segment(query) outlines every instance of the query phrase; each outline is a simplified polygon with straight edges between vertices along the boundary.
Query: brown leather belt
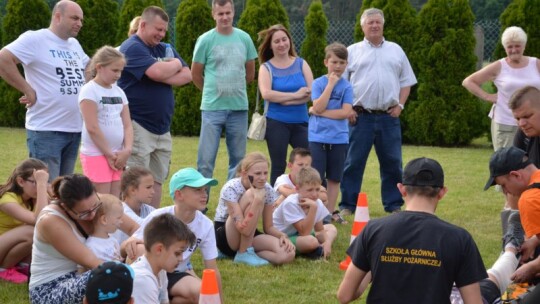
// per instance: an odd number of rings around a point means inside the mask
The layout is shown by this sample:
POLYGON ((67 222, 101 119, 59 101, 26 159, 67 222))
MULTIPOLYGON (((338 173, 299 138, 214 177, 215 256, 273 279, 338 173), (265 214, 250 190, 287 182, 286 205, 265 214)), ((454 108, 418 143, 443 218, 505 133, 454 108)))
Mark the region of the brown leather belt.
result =
POLYGON ((354 110, 359 114, 388 114, 387 111, 383 110, 372 110, 366 109, 361 106, 353 106, 353 110, 354 110))

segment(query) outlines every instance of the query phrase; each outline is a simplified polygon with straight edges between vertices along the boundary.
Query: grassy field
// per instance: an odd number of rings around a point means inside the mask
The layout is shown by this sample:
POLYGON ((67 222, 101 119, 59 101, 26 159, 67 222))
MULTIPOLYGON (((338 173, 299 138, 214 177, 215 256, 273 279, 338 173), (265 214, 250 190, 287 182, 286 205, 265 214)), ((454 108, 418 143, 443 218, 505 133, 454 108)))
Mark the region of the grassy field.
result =
MULTIPOLYGON (((494 262, 500 250, 501 225, 499 216, 503 201, 502 195, 492 190, 482 191, 488 176, 488 162, 492 149, 484 138, 465 148, 450 148, 407 146, 403 147, 404 164, 414 158, 424 156, 436 159, 442 164, 446 174, 446 182, 449 192, 440 204, 437 213, 440 218, 465 228, 472 234, 479 247, 486 267, 494 262)), ((333 249, 332 255, 328 261, 309 261, 301 258, 289 265, 278 267, 272 266, 257 268, 234 264, 229 260, 218 261, 223 280, 224 298, 227 303, 336 303, 335 293, 343 275, 337 264, 345 258, 345 251, 349 244, 350 233, 353 219, 349 217, 350 224, 338 226, 339 235, 333 249)), ((0 180, 4 181, 15 165, 27 156, 25 141, 26 136, 24 130, 0 128, 0 135, 3 145, 0 151, 0 180)), ((367 193, 371 219, 385 216, 381 202, 378 162, 373 151, 369 158, 364 181, 363 191, 367 193)), ((198 142, 198 138, 176 137, 173 142, 172 172, 185 167, 195 167, 198 142)), ((216 165, 215 176, 221 183, 211 191, 209 216, 212 220, 220 188, 226 179, 228 157, 224 143, 222 142, 216 165)), ((0 283, 0 303, 28 303, 27 286, 0 283)), ((267 153, 265 142, 248 141, 248 151, 260 151, 267 153)), ((168 205, 172 203, 168 193, 168 181, 163 190, 163 204, 168 205)), ((200 255, 196 255, 193 260, 195 268, 200 274, 202 264, 200 255)), ((78 163, 76 171, 82 172, 78 163)))

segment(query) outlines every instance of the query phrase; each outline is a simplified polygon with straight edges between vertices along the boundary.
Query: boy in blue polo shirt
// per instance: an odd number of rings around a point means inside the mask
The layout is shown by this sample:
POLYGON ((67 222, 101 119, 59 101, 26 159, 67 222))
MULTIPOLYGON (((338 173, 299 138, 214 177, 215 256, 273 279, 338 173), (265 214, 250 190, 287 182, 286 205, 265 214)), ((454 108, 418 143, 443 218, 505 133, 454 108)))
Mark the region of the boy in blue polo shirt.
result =
POLYGON ((315 79, 312 85, 312 95, 313 105, 310 109, 311 116, 309 120, 308 135, 309 146, 312 156, 312 165, 320 174, 323 184, 327 189, 328 199, 327 210, 336 217, 335 208, 347 152, 349 139, 348 118, 357 115, 351 107, 354 97, 352 88, 349 82, 341 76, 346 69, 348 53, 347 49, 343 44, 333 43, 324 48, 326 54, 324 63, 328 70, 328 74, 315 79))

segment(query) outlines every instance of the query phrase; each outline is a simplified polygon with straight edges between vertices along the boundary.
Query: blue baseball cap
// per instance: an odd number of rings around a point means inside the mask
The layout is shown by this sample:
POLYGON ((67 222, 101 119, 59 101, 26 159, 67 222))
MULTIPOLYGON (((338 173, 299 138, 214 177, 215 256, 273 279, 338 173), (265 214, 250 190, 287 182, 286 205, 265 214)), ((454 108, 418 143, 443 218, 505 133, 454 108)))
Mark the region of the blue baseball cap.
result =
POLYGON ((214 186, 218 184, 217 180, 210 178, 206 178, 199 172, 193 168, 185 168, 176 172, 172 177, 169 184, 170 195, 174 200, 174 194, 176 190, 179 190, 186 186, 197 188, 205 186, 214 186))

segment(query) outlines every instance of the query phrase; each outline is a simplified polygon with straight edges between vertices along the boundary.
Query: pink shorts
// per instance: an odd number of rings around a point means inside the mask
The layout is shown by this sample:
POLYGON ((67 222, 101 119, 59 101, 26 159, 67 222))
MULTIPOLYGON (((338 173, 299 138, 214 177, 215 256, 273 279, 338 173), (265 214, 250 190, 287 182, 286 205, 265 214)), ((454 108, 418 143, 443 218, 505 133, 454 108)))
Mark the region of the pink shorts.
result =
POLYGON ((100 156, 90 156, 80 153, 80 159, 83 172, 92 182, 97 183, 109 183, 115 181, 120 181, 123 170, 119 170, 115 171, 109 167, 106 157, 102 155, 100 156))

